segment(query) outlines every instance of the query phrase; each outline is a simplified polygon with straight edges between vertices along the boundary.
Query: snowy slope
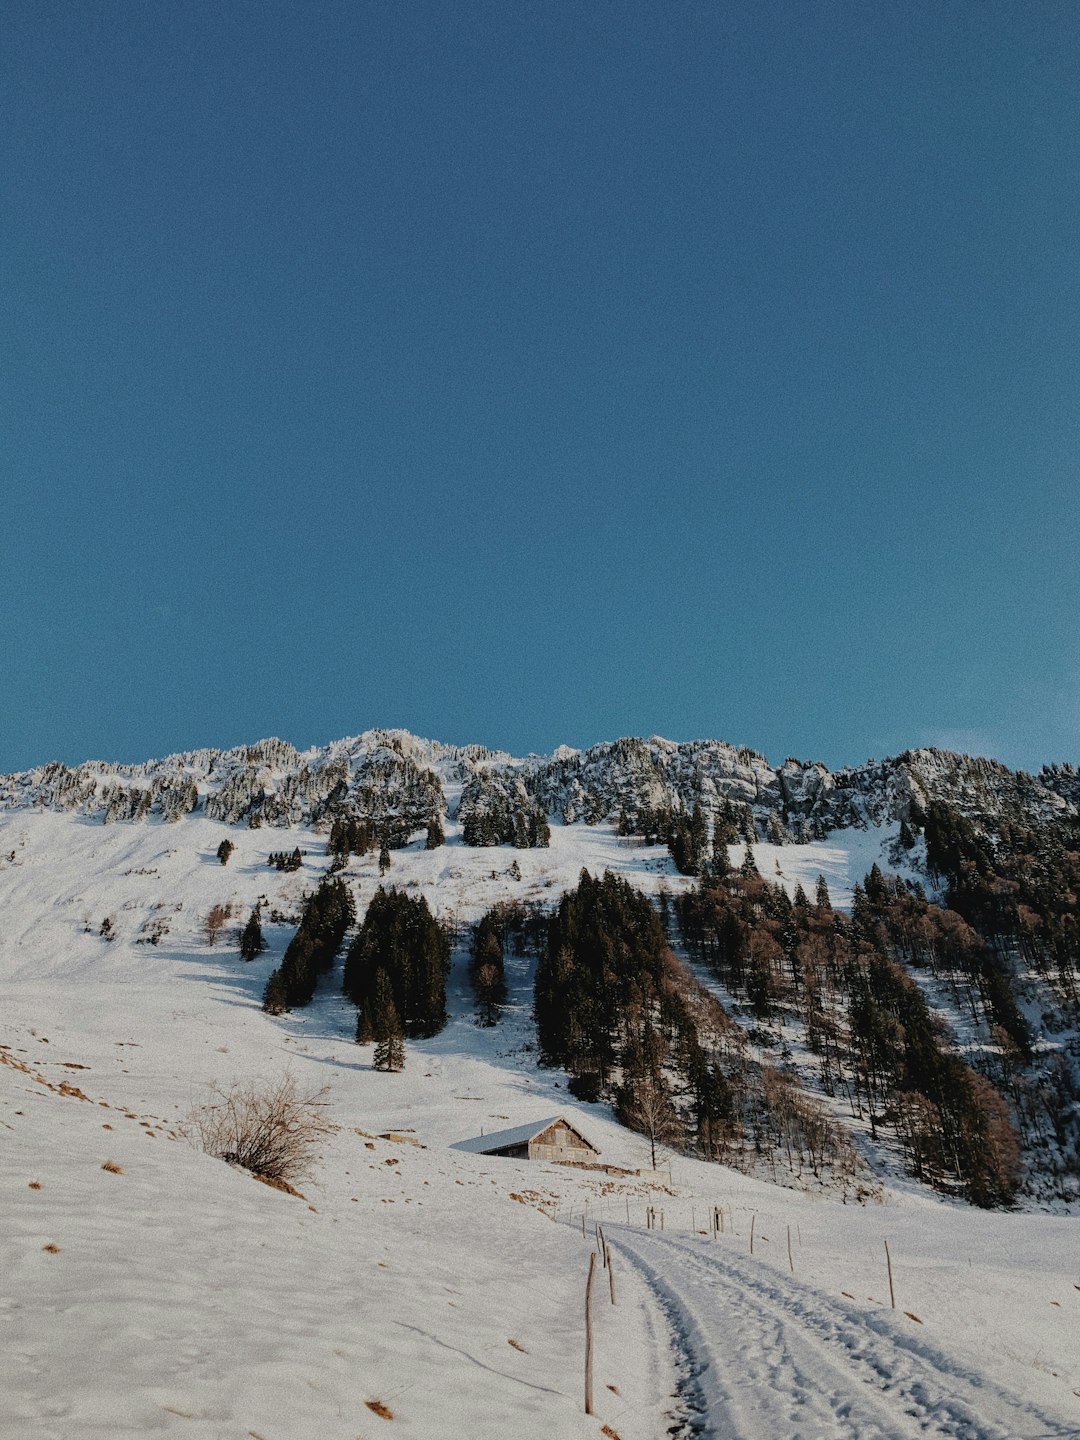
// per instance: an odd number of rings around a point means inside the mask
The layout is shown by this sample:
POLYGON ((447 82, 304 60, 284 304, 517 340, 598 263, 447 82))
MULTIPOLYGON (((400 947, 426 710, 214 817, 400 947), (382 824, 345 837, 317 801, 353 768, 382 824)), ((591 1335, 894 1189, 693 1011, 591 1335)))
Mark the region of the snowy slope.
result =
MULTIPOLYGON (((0 1436, 368 1437, 597 1436, 603 1423, 624 1440, 666 1433, 793 1436, 866 1434, 1065 1435, 1080 1427, 1080 1298, 1075 1219, 974 1213, 897 1184, 866 1209, 782 1190, 717 1167, 674 1156, 670 1181, 475 1157, 454 1148, 458 1141, 562 1112, 576 1116, 609 1163, 633 1169, 647 1163, 645 1142, 616 1126, 605 1108, 575 1103, 557 1072, 539 1070, 531 1046, 529 962, 508 958, 510 1005, 497 1028, 476 1027, 461 949, 448 986, 452 1023, 433 1040, 408 1043, 404 1075, 375 1074, 334 976, 308 1009, 274 1021, 259 1010, 260 991, 291 936, 302 898, 326 867, 325 836, 303 825, 227 830, 200 810, 179 820, 103 825, 80 812, 16 806, 0 818, 0 1436), (330 1085, 327 1131, 301 1199, 269 1189, 178 1139, 177 1125, 209 1083, 288 1071, 304 1086, 330 1085), (583 1288, 595 1220, 606 1221, 615 1255, 617 1306, 597 1290, 596 1418, 582 1414, 583 1288), (270 950, 250 965, 238 959, 235 931, 261 898, 270 950), (303 870, 286 875, 266 866, 270 850, 306 850, 303 870), (235 912, 212 948, 202 922, 215 904, 235 912), (725 1208, 724 1236, 694 1239, 714 1205, 725 1208), (891 1243, 899 1312, 889 1310, 883 1239, 891 1243), (643 1230, 647 1205, 663 1211, 664 1236, 643 1230), (238 846, 225 868, 214 854, 224 833, 238 846), (788 1271, 786 1232, 792 1226, 795 1278, 788 1271), (744 1399, 756 1376, 757 1408, 744 1399)), ((424 893, 441 916, 471 922, 499 898, 554 900, 586 868, 617 868, 650 893, 682 887, 665 849, 616 838, 611 825, 553 825, 550 850, 466 849, 452 820, 443 849, 394 851, 388 881, 424 893)), ((837 831, 809 846, 754 847, 761 874, 810 888, 822 872, 840 905, 896 830, 837 831)), ((348 864, 360 911, 380 881, 374 855, 348 864)))

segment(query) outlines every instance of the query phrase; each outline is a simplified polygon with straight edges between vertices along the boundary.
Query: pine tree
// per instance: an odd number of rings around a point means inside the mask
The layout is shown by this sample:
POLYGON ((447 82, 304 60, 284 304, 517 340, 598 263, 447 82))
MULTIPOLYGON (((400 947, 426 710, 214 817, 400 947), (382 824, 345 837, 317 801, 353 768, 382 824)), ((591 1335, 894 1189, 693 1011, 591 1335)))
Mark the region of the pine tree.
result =
POLYGON ((282 1015, 289 1009, 286 985, 280 967, 271 973, 264 990, 262 1008, 265 1012, 271 1015, 282 1015))
POLYGON ((226 838, 222 840, 217 848, 216 855, 222 865, 226 865, 235 848, 231 841, 226 838))
POLYGON ((385 875, 391 866, 391 861, 389 849, 385 839, 381 842, 379 854, 378 864, 380 876, 385 875))
POLYGON ((365 919, 350 946, 345 964, 343 988, 359 1009, 357 1039, 364 1041, 375 1038, 374 999, 378 972, 384 972, 391 985, 399 1019, 410 1037, 430 1037, 446 1024, 445 979, 449 966, 449 945, 442 928, 431 913, 423 897, 412 898, 404 892, 379 888, 371 901, 365 919))
POLYGON ((259 907, 255 906, 240 938, 240 955, 246 961, 253 961, 266 947, 261 928, 259 907))
POLYGON ((827 911, 832 911, 831 899, 828 888, 827 883, 823 874, 819 874, 816 889, 816 905, 820 910, 827 911))
POLYGON ((445 842, 444 830, 440 816, 434 812, 428 819, 425 846, 425 850, 432 850, 441 847, 445 842))
POLYGON ((531 848, 548 848, 550 844, 550 827, 546 813, 541 806, 536 805, 533 809, 530 820, 529 835, 529 841, 531 848))
MULTIPOLYGON (((400 1071, 404 1066, 404 1053, 403 1032, 390 980, 385 969, 380 966, 376 971, 370 1016, 370 1028, 375 1040, 374 1069, 384 1071, 400 1071)), ((360 1037, 360 1024, 358 1020, 358 1040, 360 1037)))

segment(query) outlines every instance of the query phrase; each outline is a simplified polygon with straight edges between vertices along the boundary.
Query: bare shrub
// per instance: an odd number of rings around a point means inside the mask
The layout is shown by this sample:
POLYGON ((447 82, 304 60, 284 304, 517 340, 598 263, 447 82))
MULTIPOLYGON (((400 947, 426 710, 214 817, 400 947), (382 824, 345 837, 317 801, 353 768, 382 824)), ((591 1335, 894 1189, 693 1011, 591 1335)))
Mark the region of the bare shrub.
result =
POLYGON ((235 1081, 226 1088, 211 1083, 209 1100, 193 1109, 181 1126, 181 1133, 197 1148, 247 1170, 261 1178, 288 1182, 303 1174, 328 1127, 324 1118, 329 1087, 303 1092, 292 1074, 287 1072, 275 1081, 235 1081))
POLYGON ((213 947, 221 930, 232 913, 232 903, 224 905, 218 904, 212 908, 203 921, 203 934, 208 946, 213 947))
POLYGON ((117 1163, 110 1159, 102 1163, 101 1168, 102 1170, 113 1174, 120 1175, 124 1173, 122 1167, 117 1163))

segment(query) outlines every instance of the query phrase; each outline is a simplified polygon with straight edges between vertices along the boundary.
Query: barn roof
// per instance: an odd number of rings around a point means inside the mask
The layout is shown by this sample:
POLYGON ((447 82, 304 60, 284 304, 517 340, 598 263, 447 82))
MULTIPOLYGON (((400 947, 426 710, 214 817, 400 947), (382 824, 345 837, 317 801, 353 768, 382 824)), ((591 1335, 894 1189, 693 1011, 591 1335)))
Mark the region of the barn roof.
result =
POLYGON ((551 1126, 561 1121, 599 1154, 597 1147, 586 1137, 578 1126, 561 1114, 557 1114, 538 1121, 501 1131, 494 1132, 457 1142, 454 1148, 472 1153, 485 1154, 495 1150, 529 1143, 551 1126))

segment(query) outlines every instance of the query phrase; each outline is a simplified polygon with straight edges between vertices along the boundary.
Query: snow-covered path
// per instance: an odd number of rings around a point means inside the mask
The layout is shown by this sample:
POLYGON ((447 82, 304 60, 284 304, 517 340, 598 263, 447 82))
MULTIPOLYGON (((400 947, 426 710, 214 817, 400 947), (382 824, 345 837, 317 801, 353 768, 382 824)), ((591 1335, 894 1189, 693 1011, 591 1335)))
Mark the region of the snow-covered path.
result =
POLYGON ((951 1357, 917 1333, 919 1325, 901 1312, 861 1310, 719 1243, 613 1225, 605 1228, 610 1249, 646 1281, 670 1326, 680 1374, 681 1422, 672 1434, 721 1440, 907 1440, 920 1436, 945 1436, 960 1440, 1061 1440, 1078 1435, 1078 1429, 1015 1398, 985 1374, 951 1357))

